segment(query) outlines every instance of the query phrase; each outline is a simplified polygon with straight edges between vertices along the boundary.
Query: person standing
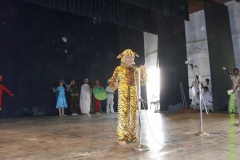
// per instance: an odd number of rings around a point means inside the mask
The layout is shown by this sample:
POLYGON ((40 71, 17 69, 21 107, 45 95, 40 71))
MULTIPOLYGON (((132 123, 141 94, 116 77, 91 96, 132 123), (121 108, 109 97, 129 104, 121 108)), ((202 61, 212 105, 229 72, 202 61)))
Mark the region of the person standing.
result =
POLYGON ((240 81, 239 70, 238 68, 234 68, 233 71, 233 75, 231 79, 231 85, 234 92, 233 95, 234 93, 234 103, 238 113, 240 112, 240 93, 239 95, 240 91, 239 86, 240 85, 240 81))
MULTIPOLYGON (((100 114, 101 112, 100 113, 101 107, 101 100, 97 99, 94 95, 95 112, 96 114, 100 114)), ((100 88, 104 88, 100 85, 99 80, 96 80, 94 86, 93 84, 93 89, 99 87, 100 88)))
MULTIPOLYGON (((192 89, 193 87, 193 90, 192 95, 193 93, 192 98, 192 102, 194 106, 196 104, 195 100, 197 97, 197 93, 200 92, 199 87, 200 81, 199 83, 199 78, 196 74, 195 79, 196 80, 194 80, 189 88, 192 89)), ((201 97, 201 94, 200 95, 201 97)))
POLYGON ((86 79, 88 78, 84 79, 84 83, 81 87, 80 96, 80 106, 81 114, 88 114, 89 116, 90 112, 91 96, 91 90, 89 85, 88 84, 88 79, 86 79))
POLYGON ((3 77, 0 73, 0 110, 2 110, 2 100, 3 92, 5 92, 11 96, 12 97, 14 97, 14 94, 2 84, 3 80, 3 77))
POLYGON ((110 87, 114 90, 118 89, 118 124, 117 128, 118 140, 118 144, 121 145, 126 145, 126 141, 130 141, 135 142, 139 139, 138 138, 136 130, 136 114, 138 106, 137 99, 138 77, 138 71, 140 71, 141 77, 140 76, 141 85, 145 85, 147 80, 147 75, 146 66, 141 65, 140 68, 133 65, 134 64, 135 56, 138 57, 138 54, 137 54, 130 49, 127 49, 121 53, 116 57, 121 60, 121 65, 116 67, 112 77, 110 79, 110 87))
POLYGON ((64 113, 64 109, 68 107, 65 94, 65 89, 63 85, 64 84, 64 80, 60 79, 62 80, 59 80, 59 86, 55 89, 54 87, 52 88, 53 92, 57 92, 58 96, 57 97, 56 109, 57 107, 59 111, 59 116, 67 116, 64 113))
MULTIPOLYGON (((109 85, 106 87, 105 91, 107 92, 107 102, 106 109, 106 113, 110 113, 108 112, 113 113, 114 113, 113 105, 114 103, 113 98, 114 100, 114 92, 115 94, 114 90, 109 86, 111 85, 109 85)), ((108 80, 108 84, 110 83, 110 80, 108 80)))
POLYGON ((74 79, 72 79, 69 86, 71 89, 70 97, 69 101, 70 105, 70 108, 72 115, 78 115, 77 112, 77 107, 79 99, 79 95, 78 88, 76 84, 74 79))

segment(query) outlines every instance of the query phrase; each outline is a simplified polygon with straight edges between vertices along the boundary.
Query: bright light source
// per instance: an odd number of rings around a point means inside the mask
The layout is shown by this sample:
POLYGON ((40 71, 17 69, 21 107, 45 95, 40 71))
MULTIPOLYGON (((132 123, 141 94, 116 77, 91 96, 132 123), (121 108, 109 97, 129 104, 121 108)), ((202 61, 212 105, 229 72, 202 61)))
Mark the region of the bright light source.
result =
POLYGON ((149 107, 150 105, 150 103, 156 101, 160 99, 160 70, 157 68, 152 68, 148 69, 148 74, 147 91, 147 96, 149 107))

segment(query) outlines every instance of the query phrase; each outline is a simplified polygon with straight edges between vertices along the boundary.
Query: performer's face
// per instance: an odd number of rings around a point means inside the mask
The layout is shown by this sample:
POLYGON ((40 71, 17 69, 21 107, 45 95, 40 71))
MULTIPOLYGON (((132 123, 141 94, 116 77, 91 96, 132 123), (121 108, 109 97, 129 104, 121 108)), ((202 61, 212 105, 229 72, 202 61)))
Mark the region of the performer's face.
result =
POLYGON ((0 75, 0 82, 4 81, 3 80, 2 75, 0 75))
POLYGON ((239 73, 239 72, 236 68, 234 71, 234 75, 238 75, 239 73))
POLYGON ((84 80, 84 83, 87 84, 88 82, 88 80, 84 80))
POLYGON ((133 63, 135 58, 131 56, 126 56, 125 58, 125 62, 127 66, 132 66, 132 62, 133 63))
POLYGON ((75 84, 75 80, 73 80, 70 82, 74 85, 75 84))
POLYGON ((95 83, 98 84, 99 84, 99 80, 96 80, 95 83))
POLYGON ((208 90, 207 88, 204 88, 204 89, 205 94, 208 90))
POLYGON ((209 82, 210 81, 206 80, 206 84, 209 84, 209 82))
POLYGON ((59 85, 62 86, 63 84, 62 80, 61 82, 60 80, 59 85))

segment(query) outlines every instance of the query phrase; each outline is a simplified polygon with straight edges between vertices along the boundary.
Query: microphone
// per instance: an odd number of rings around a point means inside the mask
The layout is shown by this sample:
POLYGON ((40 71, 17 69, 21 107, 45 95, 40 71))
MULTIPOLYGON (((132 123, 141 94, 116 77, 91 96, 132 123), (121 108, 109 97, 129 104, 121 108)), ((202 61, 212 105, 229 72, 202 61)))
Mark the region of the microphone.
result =
POLYGON ((225 70, 228 74, 231 74, 231 72, 226 69, 228 68, 224 67, 221 69, 225 70))
POLYGON ((190 65, 192 67, 197 67, 197 65, 193 64, 188 61, 185 61, 185 64, 190 65))
POLYGON ((132 62, 132 66, 134 69, 135 65, 135 62, 132 62))

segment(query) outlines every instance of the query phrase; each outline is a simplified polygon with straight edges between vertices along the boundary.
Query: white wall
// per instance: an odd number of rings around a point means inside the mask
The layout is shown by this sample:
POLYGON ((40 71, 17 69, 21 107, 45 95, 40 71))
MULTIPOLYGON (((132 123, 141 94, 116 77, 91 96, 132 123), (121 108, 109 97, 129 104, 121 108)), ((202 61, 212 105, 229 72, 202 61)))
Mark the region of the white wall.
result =
POLYGON ((156 67, 157 61, 156 62, 157 58, 156 60, 157 54, 158 36, 150 33, 144 32, 144 44, 145 56, 148 69, 149 68, 156 67))
MULTIPOLYGON (((203 11, 196 12, 189 15, 190 21, 185 21, 186 42, 187 52, 187 60, 194 64, 196 64, 198 67, 193 70, 192 70, 190 66, 188 67, 188 71, 189 85, 191 85, 192 81, 194 81, 194 73, 196 74, 195 75, 199 75, 201 79, 199 79, 205 83, 205 79, 207 78, 211 80, 210 70, 209 55, 207 40, 206 28, 204 11, 202 10, 203 11)), ((190 90, 189 94, 191 99, 192 97, 192 91, 190 90)))
POLYGON ((240 2, 232 1, 230 2, 225 3, 226 6, 228 6, 229 16, 231 29, 232 37, 234 52, 236 67, 240 69, 240 2))
POLYGON ((158 40, 158 35, 155 35, 150 33, 144 32, 144 42, 145 58, 148 70, 148 76, 147 91, 147 95, 148 103, 150 103, 152 101, 159 100, 160 84, 160 75, 159 70, 157 67, 157 62, 158 64, 157 58, 158 40), (155 97, 152 96, 155 95, 155 97))

